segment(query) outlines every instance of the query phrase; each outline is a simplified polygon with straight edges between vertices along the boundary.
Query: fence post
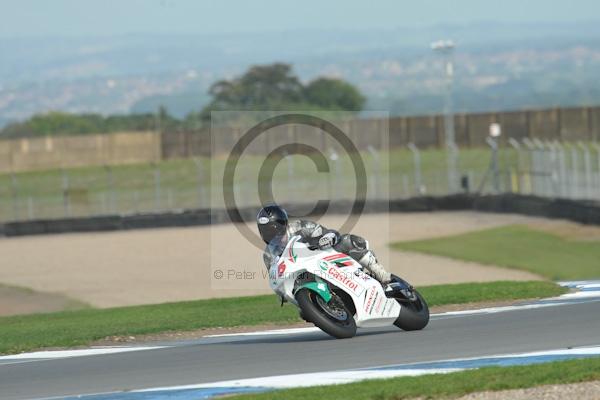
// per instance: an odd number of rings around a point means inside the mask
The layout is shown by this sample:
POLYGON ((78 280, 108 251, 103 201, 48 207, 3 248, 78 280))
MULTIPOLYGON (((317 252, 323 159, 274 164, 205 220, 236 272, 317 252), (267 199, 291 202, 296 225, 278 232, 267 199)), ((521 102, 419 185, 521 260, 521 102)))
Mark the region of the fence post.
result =
POLYGON ((34 201, 32 197, 30 196, 29 195, 27 203, 28 205, 28 216, 29 220, 33 220, 35 217, 35 212, 34 201))
POLYGON ((414 169, 414 175, 416 194, 419 195, 423 194, 425 190, 422 183, 422 178, 421 163, 420 152, 418 148, 414 143, 410 142, 408 146, 413 155, 414 169))
POLYGON ((492 153, 492 161, 491 165, 493 176, 493 181, 494 193, 497 194, 501 192, 500 185, 500 181, 498 161, 498 144, 496 140, 491 137, 486 137, 486 143, 490 146, 492 153))
MULTIPOLYGON (((332 161, 333 167, 333 174, 336 184, 335 183, 336 188, 335 191, 331 193, 329 197, 330 201, 334 200, 332 196, 334 192, 339 195, 340 192, 339 187, 339 171, 338 164, 339 156, 335 150, 334 148, 330 148, 330 160, 332 161)), ((329 183, 330 189, 331 187, 331 180, 329 183)), ((331 175, 331 171, 329 175, 330 177, 331 175)))
POLYGON ((544 145, 548 151, 548 166, 550 174, 550 182, 551 194, 555 197, 560 195, 559 173, 558 164, 558 150, 552 142, 548 141, 544 141, 544 145))
POLYGON ((107 186, 109 193, 109 203, 108 212, 116 213, 116 201, 115 196, 114 179, 111 167, 107 164, 104 165, 106 176, 107 182, 107 186))
POLYGON ((566 162, 565 150, 563 144, 557 140, 555 140, 554 145, 557 150, 557 158, 559 173, 558 172, 559 180, 559 194, 564 197, 567 197, 568 193, 567 165, 566 162))
POLYGON ((402 174, 402 179, 403 191, 405 195, 405 198, 409 198, 411 197, 409 187, 408 178, 406 174, 402 174))
POLYGON ((583 151, 585 175, 585 184, 584 182, 585 188, 585 195, 587 199, 591 199, 591 186, 590 188, 591 180, 591 174, 592 176, 591 167, 591 159, 589 149, 581 140, 578 144, 583 151))
POLYGON ((174 208, 174 198, 173 191, 170 187, 167 191, 167 206, 169 210, 173 210, 174 208))
POLYGON ((597 164, 596 169, 597 167, 597 173, 596 171, 597 176, 596 180, 597 184, 596 196, 600 196, 600 144, 596 143, 593 143, 594 148, 596 149, 597 157, 597 164))
POLYGON ((535 146, 529 138, 523 138, 523 143, 529 151, 529 171, 530 189, 530 193, 536 195, 539 188, 537 173, 537 169, 538 159, 536 152, 535 146))
POLYGON ((457 178, 458 160, 459 153, 457 145, 453 142, 447 144, 448 160, 448 189, 450 194, 458 192, 457 188, 458 180, 457 178))
POLYGON ((286 151, 284 157, 286 162, 288 179, 287 180, 288 189, 287 192, 288 199, 287 200, 291 202, 296 197, 292 194, 295 187, 296 187, 295 183, 294 174, 294 163, 291 155, 286 151))
POLYGON ((161 207, 161 176, 160 169, 157 163, 152 163, 151 166, 154 167, 154 171, 155 191, 155 211, 160 211, 161 207))
POLYGON ((523 185, 522 182, 522 153, 521 155, 522 150, 520 145, 518 141, 513 138, 509 138, 508 141, 511 146, 515 149, 517 156, 517 169, 516 167, 517 181, 516 179, 517 185, 516 192, 521 193, 523 185))
POLYGON ((202 208, 204 203, 204 171, 202 167, 202 160, 198 157, 194 157, 193 160, 196 166, 197 170, 197 194, 198 198, 197 200, 198 204, 198 208, 202 208))
POLYGON ((15 173, 13 171, 11 174, 11 186, 12 198, 13 214, 13 218, 15 221, 19 220, 20 216, 19 207, 19 201, 18 196, 19 198, 18 187, 18 181, 15 173))
POLYGON ((578 154, 576 146, 570 144, 571 150, 571 190, 568 196, 575 199, 579 197, 579 169, 578 154))
POLYGON ((372 175, 371 181, 375 183, 373 185, 374 187, 372 192, 376 200, 380 198, 380 183, 381 185, 380 179, 382 171, 381 170, 381 161, 380 156, 376 149, 369 144, 367 148, 373 159, 374 171, 374 175, 372 175))
POLYGON ((62 180, 63 201, 65 217, 70 217, 71 215, 70 189, 70 181, 68 173, 65 168, 61 168, 62 180))
POLYGON ((140 199, 139 192, 137 189, 134 193, 134 211, 139 214, 141 210, 140 209, 140 199))
POLYGON ((539 172, 540 178, 539 179, 542 195, 547 196, 551 196, 551 192, 550 175, 548 172, 550 167, 547 154, 546 149, 543 142, 538 138, 534 138, 533 141, 535 147, 536 147, 538 156, 537 157, 539 166, 540 174, 539 172))
POLYGON ((108 214, 108 210, 107 197, 106 192, 102 192, 101 194, 100 192, 101 211, 102 212, 98 215, 104 215, 108 214))
POLYGON ((467 172, 468 188, 468 192, 471 192, 473 189, 474 184, 475 186, 475 174, 472 170, 468 170, 467 172))

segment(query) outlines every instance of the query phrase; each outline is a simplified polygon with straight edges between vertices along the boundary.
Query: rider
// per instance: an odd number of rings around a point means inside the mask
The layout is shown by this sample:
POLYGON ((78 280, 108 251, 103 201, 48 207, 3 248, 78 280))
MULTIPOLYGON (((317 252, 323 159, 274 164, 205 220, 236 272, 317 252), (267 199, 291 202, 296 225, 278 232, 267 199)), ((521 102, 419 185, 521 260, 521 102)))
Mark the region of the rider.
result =
MULTIPOLYGON (((262 239, 267 244, 267 248, 276 249, 275 254, 281 254, 289 238, 298 235, 312 248, 326 249, 332 247, 337 251, 346 254, 358 262, 365 270, 385 287, 391 280, 391 275, 377 260, 373 251, 369 249, 367 241, 362 237, 350 234, 341 235, 336 230, 328 229, 315 222, 306 220, 297 220, 289 223, 287 212, 281 207, 275 204, 269 204, 262 208, 257 215, 257 225, 262 239)), ((273 250, 264 252, 263 257, 267 268, 272 264, 273 250)))

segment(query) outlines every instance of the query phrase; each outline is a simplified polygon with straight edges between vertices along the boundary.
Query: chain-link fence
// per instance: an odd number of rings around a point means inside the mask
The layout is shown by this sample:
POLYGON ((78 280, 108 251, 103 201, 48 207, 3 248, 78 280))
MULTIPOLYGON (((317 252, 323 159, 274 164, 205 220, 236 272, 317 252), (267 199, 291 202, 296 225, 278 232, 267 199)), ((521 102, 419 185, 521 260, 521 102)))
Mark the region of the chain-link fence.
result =
MULTIPOLYGON (((360 153, 367 175, 367 199, 406 198, 427 195, 444 195, 461 192, 480 193, 515 193, 574 199, 600 199, 600 144, 585 142, 568 142, 508 139, 502 146, 490 137, 486 147, 457 149, 457 171, 448 174, 448 153, 445 149, 421 148, 412 143, 405 147, 386 149, 370 146, 360 153), (448 182, 453 176, 456 182, 448 182)), ((0 221, 10 221, 123 214, 152 213, 209 207, 217 203, 215 199, 222 197, 222 181, 218 177, 226 162, 218 156, 161 161, 156 163, 82 168, 0 175, 0 221)), ((318 172, 310 159, 297 154, 284 157, 276 168, 271 184, 276 189, 277 201, 287 202, 354 199, 356 184, 350 157, 332 146, 324 152, 330 169, 327 173, 318 172)), ((258 201, 250 194, 259 185, 247 171, 262 160, 254 160, 250 158, 235 179, 234 191, 238 206, 258 206, 258 201)))
POLYGON ((510 172, 510 191, 525 194, 531 194, 546 197, 552 197, 574 199, 600 199, 600 145, 596 143, 577 142, 565 143, 566 142, 531 140, 526 139, 520 143, 512 139, 510 143, 517 155, 517 161, 510 172))

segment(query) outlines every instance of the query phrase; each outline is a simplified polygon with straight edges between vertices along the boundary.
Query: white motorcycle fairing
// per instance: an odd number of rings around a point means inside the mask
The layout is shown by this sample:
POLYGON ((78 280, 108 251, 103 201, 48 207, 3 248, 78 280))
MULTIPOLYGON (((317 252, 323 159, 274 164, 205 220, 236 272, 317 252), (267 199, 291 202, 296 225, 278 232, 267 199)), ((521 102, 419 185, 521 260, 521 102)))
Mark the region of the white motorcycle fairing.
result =
POLYGON ((331 299, 332 295, 329 285, 334 286, 348 295, 352 300, 356 311, 353 317, 358 327, 379 327, 392 325, 400 314, 401 306, 396 299, 387 297, 381 284, 375 279, 364 273, 361 265, 346 254, 340 253, 331 248, 326 250, 312 250, 304 243, 299 241, 300 236, 295 236, 290 239, 281 255, 273 261, 269 269, 269 283, 271 288, 283 299, 298 306, 295 295, 299 289, 306 288, 315 292, 327 302, 331 299), (310 276, 310 281, 300 278, 310 276))

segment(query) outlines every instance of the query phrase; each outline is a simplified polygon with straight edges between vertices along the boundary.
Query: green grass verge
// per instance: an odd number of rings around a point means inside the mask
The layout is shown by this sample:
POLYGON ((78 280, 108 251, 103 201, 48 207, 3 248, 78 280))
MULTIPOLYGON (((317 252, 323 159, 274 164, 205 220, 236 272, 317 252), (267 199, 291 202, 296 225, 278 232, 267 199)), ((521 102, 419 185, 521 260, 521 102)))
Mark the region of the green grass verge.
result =
MULTIPOLYGON (((0 353, 13 353, 47 347, 69 347, 88 344, 93 341, 110 336, 152 334, 171 331, 185 331, 208 328, 246 326, 265 324, 288 324, 300 321, 295 307, 287 305, 281 308, 275 295, 258 296, 222 299, 215 299, 107 309, 92 309, 44 314, 39 314, 0 318, 0 353)), ((550 282, 493 282, 477 284, 441 285, 419 288, 431 306, 482 301, 554 296, 561 293, 565 290, 550 282)))
POLYGON ((567 292, 567 289, 559 286, 552 282, 542 281, 514 282, 516 281, 495 281, 497 282, 452 284, 423 287, 418 289, 425 298, 430 306, 438 306, 450 304, 463 304, 473 302, 512 300, 531 298, 544 298, 556 296, 567 292))
POLYGON ((600 277, 600 245, 597 241, 582 241, 566 239, 553 234, 532 229, 525 226, 513 225, 435 239, 396 243, 392 245, 393 248, 443 256, 457 259, 530 271, 553 280, 587 279, 600 277))
POLYGON ((564 384, 600 380, 600 357, 591 359, 563 361, 527 366, 499 367, 488 367, 480 369, 446 374, 427 375, 418 377, 405 377, 382 380, 372 380, 348 384, 292 389, 260 394, 235 396, 231 398, 249 400, 263 400, 276 399, 280 400, 311 399, 341 399, 348 400, 359 399, 394 400, 401 399, 418 398, 422 399, 456 397, 477 391, 492 391, 525 388, 549 384, 564 384))

